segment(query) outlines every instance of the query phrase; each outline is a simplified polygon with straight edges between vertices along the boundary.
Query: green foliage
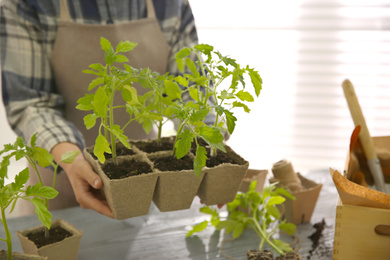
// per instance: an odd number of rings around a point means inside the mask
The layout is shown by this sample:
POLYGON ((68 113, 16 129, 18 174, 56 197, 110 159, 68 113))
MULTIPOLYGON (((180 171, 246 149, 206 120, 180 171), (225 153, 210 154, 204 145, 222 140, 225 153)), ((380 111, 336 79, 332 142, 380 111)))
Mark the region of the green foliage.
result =
MULTIPOLYGON (((131 149, 128 141, 128 137, 124 134, 124 130, 129 123, 142 117, 143 104, 138 101, 143 97, 137 95, 137 91, 133 86, 134 82, 139 82, 143 87, 148 87, 151 83, 153 73, 148 69, 138 70, 124 63, 129 62, 127 57, 122 54, 134 50, 137 44, 129 41, 122 41, 114 48, 107 39, 101 37, 100 44, 104 54, 105 65, 97 63, 91 64, 89 69, 82 71, 87 74, 91 74, 96 76, 89 85, 88 90, 96 92, 90 94, 86 94, 82 97, 78 99, 76 108, 83 111, 90 111, 90 113, 84 117, 84 124, 88 130, 98 124, 98 134, 95 142, 94 153, 101 163, 105 163, 105 158, 104 153, 110 153, 116 163, 116 140, 120 141, 126 148, 131 149), (114 123, 114 110, 121 109, 125 110, 130 114, 128 122, 123 127, 114 123), (114 96, 119 91, 124 101, 122 106, 114 106, 114 96), (116 66, 117 63, 122 64, 122 69, 116 66)), ((145 128, 150 129, 149 121, 144 118, 143 123, 145 128)))
POLYGON ((97 76, 90 84, 88 90, 94 90, 94 94, 86 94, 78 100, 77 109, 92 112, 83 118, 87 130, 99 124, 98 136, 95 142, 94 153, 100 162, 104 164, 105 158, 104 153, 111 153, 116 161, 115 140, 122 142, 126 147, 131 148, 123 131, 131 121, 136 121, 143 126, 144 132, 149 133, 155 124, 158 130, 158 141, 161 140, 162 126, 169 120, 178 120, 178 127, 173 153, 178 159, 187 154, 195 142, 196 150, 194 164, 195 173, 199 177, 206 164, 208 151, 199 147, 198 140, 202 139, 213 149, 208 153, 215 156, 217 149, 225 153, 223 133, 233 134, 237 119, 234 113, 235 107, 250 113, 247 103, 254 102, 255 98, 246 88, 246 78, 250 79, 254 94, 258 98, 262 87, 262 80, 258 72, 248 66, 242 67, 233 59, 223 55, 212 46, 205 44, 199 44, 192 48, 184 48, 177 52, 175 56, 177 67, 183 74, 179 76, 175 76, 168 73, 161 75, 148 69, 135 69, 125 63, 129 61, 122 53, 132 51, 138 44, 127 41, 119 43, 115 49, 107 39, 101 38, 101 47, 105 54, 105 65, 99 64, 90 64, 90 69, 83 72, 97 76), (113 120, 115 109, 125 109, 129 115, 129 121, 123 126, 116 125, 113 120), (113 106, 113 95, 120 91, 125 105, 121 106, 113 106), (215 114, 215 120, 212 125, 207 125, 203 122, 209 114, 215 114), (136 81, 147 91, 141 96, 133 86, 136 81), (114 66, 115 63, 123 63, 124 70, 114 66), (184 102, 184 96, 189 96, 194 100, 189 102, 184 102))
POLYGON ((225 218, 221 217, 217 210, 207 206, 200 209, 200 212, 210 215, 211 217, 210 221, 205 221, 196 225, 187 233, 187 237, 202 231, 207 227, 209 223, 218 230, 225 230, 226 234, 231 234, 233 238, 237 238, 242 234, 245 229, 251 228, 256 232, 260 239, 259 249, 262 250, 265 243, 269 244, 276 252, 282 255, 292 250, 289 244, 279 239, 273 239, 274 235, 278 232, 283 231, 290 235, 294 234, 296 230, 296 226, 281 219, 281 215, 277 206, 285 202, 285 197, 291 199, 295 199, 288 191, 282 188, 276 188, 275 184, 264 187, 262 194, 255 191, 257 181, 253 181, 250 185, 248 192, 244 193, 238 193, 233 201, 227 204, 228 216, 225 218))
MULTIPOLYGON (((31 146, 26 145, 21 137, 17 137, 15 143, 11 144, 6 144, 0 152, 2 156, 0 167, 0 200, 1 220, 6 234, 6 238, 1 240, 7 242, 8 259, 12 259, 12 238, 8 228, 6 216, 6 210, 10 207, 10 214, 13 211, 17 201, 21 199, 31 202, 35 208, 35 212, 38 218, 48 230, 51 225, 52 215, 48 209, 48 200, 56 197, 59 193, 54 189, 55 181, 55 177, 53 181, 53 187, 43 185, 36 163, 43 167, 53 166, 55 170, 54 176, 55 176, 59 165, 55 163, 53 157, 46 149, 36 146, 36 134, 30 139, 31 146), (17 161, 24 158, 30 163, 37 173, 40 182, 35 185, 25 186, 30 176, 29 168, 25 168, 17 174, 12 182, 6 184, 6 179, 8 179, 8 167, 13 157, 17 161)), ((71 163, 78 154, 78 151, 73 151, 64 154, 60 162, 71 163)))
MULTIPOLYGON (((176 54, 176 62, 179 69, 184 74, 177 83, 186 82, 186 87, 183 91, 182 95, 188 92, 194 101, 186 103, 176 100, 177 105, 173 107, 173 112, 180 123, 178 129, 177 140, 181 145, 175 145, 176 150, 174 152, 178 158, 189 151, 190 143, 194 140, 197 147, 199 147, 197 140, 198 137, 206 141, 213 151, 211 154, 216 154, 217 149, 225 152, 223 141, 224 139, 223 132, 233 133, 235 128, 237 119, 234 115, 234 108, 243 108, 245 112, 250 112, 246 102, 253 102, 254 98, 251 93, 246 90, 245 76, 249 76, 252 84, 255 95, 259 96, 262 86, 262 81, 258 72, 248 66, 242 68, 235 60, 223 55, 219 52, 214 50, 214 47, 206 44, 201 44, 191 48, 184 48, 176 54), (207 115, 215 112, 216 112, 215 122, 210 127, 203 122, 207 115), (187 138, 189 134, 181 135, 181 133, 184 129, 189 130, 192 138, 187 138), (190 59, 191 54, 198 57, 196 61, 190 59), (210 105, 209 99, 215 100, 215 105, 210 105), (227 87, 222 85, 231 80, 227 87), (186 149, 182 148, 183 143, 186 149), (186 68, 189 73, 185 73, 186 68)), ((207 156, 204 156, 204 149, 196 149, 202 153, 200 155, 196 151, 194 165, 195 173, 199 176, 203 167, 206 165, 207 156)))

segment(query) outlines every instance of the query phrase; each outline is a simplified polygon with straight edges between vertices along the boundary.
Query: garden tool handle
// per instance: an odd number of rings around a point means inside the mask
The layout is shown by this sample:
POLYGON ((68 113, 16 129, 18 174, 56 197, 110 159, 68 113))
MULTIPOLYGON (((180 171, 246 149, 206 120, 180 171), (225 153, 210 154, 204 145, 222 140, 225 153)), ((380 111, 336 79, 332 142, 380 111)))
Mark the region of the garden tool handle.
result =
POLYGON ((379 191, 387 193, 385 184, 384 177, 380 163, 375 150, 374 143, 371 137, 364 117, 360 106, 353 86, 351 82, 347 79, 343 81, 342 85, 345 97, 347 101, 350 112, 355 125, 356 126, 361 125, 361 130, 359 134, 359 139, 365 156, 368 164, 369 169, 373 177, 376 186, 379 191))

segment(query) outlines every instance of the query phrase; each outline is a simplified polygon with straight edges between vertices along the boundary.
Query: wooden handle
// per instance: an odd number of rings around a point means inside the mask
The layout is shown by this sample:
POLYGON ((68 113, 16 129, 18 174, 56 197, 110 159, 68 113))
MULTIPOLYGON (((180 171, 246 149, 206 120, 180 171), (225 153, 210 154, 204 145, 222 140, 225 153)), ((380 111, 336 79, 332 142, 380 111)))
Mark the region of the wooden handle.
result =
POLYGON ((342 85, 345 97, 347 101, 351 115, 355 125, 356 126, 361 125, 361 130, 359 135, 359 139, 363 149, 365 155, 367 160, 378 158, 377 157, 375 150, 373 141, 371 137, 367 126, 360 106, 353 86, 351 82, 347 79, 343 81, 342 85))

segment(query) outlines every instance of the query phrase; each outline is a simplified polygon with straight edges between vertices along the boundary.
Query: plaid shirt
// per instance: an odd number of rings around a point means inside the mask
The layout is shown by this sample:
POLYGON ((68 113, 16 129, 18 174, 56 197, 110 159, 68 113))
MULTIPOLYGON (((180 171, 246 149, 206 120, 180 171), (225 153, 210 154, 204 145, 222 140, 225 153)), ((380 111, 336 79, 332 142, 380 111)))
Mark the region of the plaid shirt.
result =
MULTIPOLYGON (((73 124, 63 118, 64 99, 55 90, 54 77, 49 60, 54 46, 59 18, 59 0, 2 0, 1 6, 0 37, 2 89, 3 100, 10 125, 18 135, 29 141, 33 133, 38 133, 36 144, 50 151, 59 142, 69 142, 78 144, 80 148, 84 148, 84 142, 81 134, 73 124)), ((183 47, 196 45, 198 39, 191 9, 187 0, 154 0, 156 15, 164 35, 172 50, 168 71, 177 74, 173 55, 183 47)), ((121 23, 146 17, 146 7, 145 0, 68 0, 69 10, 72 21, 79 23, 94 24, 121 23)))

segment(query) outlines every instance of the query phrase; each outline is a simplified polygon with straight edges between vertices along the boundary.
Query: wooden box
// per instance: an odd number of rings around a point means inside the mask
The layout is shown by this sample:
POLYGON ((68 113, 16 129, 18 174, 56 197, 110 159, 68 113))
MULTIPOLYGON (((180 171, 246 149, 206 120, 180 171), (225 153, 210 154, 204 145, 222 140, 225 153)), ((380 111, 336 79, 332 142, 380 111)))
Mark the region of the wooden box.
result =
MULTIPOLYGON (((340 197, 336 211, 333 260, 366 260, 370 259, 381 260, 386 260, 390 259, 390 209, 371 207, 362 203, 358 205, 352 205, 342 204, 340 197)), ((351 180, 354 173, 359 171, 363 173, 365 177, 365 183, 372 185, 373 181, 368 171, 368 169, 359 141, 353 147, 351 154, 348 154, 345 167, 344 176, 351 180)), ((390 156, 390 144, 390 137, 373 137, 374 143, 385 177, 388 183, 390 172, 390 156)))
POLYGON ((390 259, 390 210, 384 209, 366 207, 349 205, 344 205, 340 202, 337 207, 336 214, 334 242, 333 257, 334 260, 366 260, 370 259, 381 260, 386 260, 390 259))

